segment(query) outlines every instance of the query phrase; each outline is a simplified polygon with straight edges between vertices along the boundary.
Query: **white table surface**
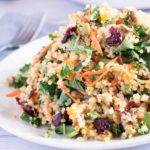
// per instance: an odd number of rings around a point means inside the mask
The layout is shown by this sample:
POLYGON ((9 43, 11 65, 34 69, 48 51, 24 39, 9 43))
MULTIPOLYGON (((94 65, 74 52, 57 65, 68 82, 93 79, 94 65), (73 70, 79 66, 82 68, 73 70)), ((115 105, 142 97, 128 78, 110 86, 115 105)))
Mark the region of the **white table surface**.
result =
MULTIPOLYGON (((9 2, 8 2, 5 0, 4 1, 0 1, 0 15, 5 14, 3 13, 9 12, 25 14, 31 14, 32 12, 39 11, 44 11, 47 13, 50 24, 56 23, 59 24, 59 23, 62 24, 63 22, 67 22, 67 14, 74 12, 83 8, 83 5, 78 4, 74 2, 71 1, 73 0, 16 0, 9 2)), ((59 149, 46 147, 46 146, 39 145, 26 141, 23 140, 13 135, 12 135, 0 128, 0 150, 61 150, 59 149)), ((132 148, 124 149, 121 150, 149 150, 150 148, 150 143, 149 145, 145 145, 132 148)), ((2 57, 1 54, 0 57, 2 57)))

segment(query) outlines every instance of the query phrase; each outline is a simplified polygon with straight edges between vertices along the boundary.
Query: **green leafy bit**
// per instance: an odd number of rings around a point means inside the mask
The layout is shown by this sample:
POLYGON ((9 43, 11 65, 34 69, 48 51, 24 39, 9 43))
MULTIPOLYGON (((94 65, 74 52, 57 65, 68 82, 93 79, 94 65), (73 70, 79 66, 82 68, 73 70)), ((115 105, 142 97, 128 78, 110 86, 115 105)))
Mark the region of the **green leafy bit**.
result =
POLYGON ((21 119, 25 121, 30 122, 30 117, 32 117, 25 112, 23 112, 20 117, 21 119))
POLYGON ((144 27, 140 25, 141 26, 137 26, 136 25, 135 30, 139 36, 141 38, 143 39, 141 40, 145 40, 144 41, 150 38, 150 36, 146 33, 147 29, 144 27))
POLYGON ((92 52, 93 50, 88 47, 83 45, 79 45, 78 39, 73 40, 75 39, 71 40, 68 47, 68 48, 73 51, 85 51, 86 53, 86 57, 85 61, 80 64, 84 67, 88 65, 90 61, 92 56, 92 52))
POLYGON ((13 86, 15 87, 13 88, 20 88, 26 85, 26 83, 27 77, 23 76, 22 74, 18 74, 15 78, 13 86))
POLYGON ((20 70, 20 72, 24 73, 28 71, 31 65, 32 64, 25 64, 22 68, 18 69, 20 70))
POLYGON ((128 11, 125 16, 124 19, 125 25, 129 27, 131 27, 130 19, 131 13, 132 12, 128 11))
POLYGON ((66 51, 66 49, 64 48, 58 48, 58 49, 61 53, 65 53, 66 51))
POLYGON ((144 122, 150 130, 150 113, 146 113, 144 117, 144 122))
POLYGON ((53 129, 50 127, 46 129, 45 133, 45 137, 49 138, 50 137, 53 135, 53 129))
POLYGON ((69 64, 65 64, 67 65, 61 69, 60 75, 63 77, 68 77, 69 73, 71 70, 71 68, 69 64))
POLYGON ((78 134, 78 130, 77 132, 73 127, 65 125, 66 124, 61 124, 61 125, 55 128, 55 132, 58 134, 62 134, 66 137, 68 138, 72 138, 76 136, 78 134))
POLYGON ((128 62, 135 61, 139 61, 139 59, 140 57, 138 52, 136 51, 135 46, 126 39, 124 39, 122 43, 121 42, 120 46, 119 46, 114 50, 115 51, 113 52, 118 54, 119 53, 123 55, 127 63, 128 62))
POLYGON ((94 113, 88 113, 83 117, 87 120, 93 120, 99 117, 99 114, 96 112, 92 112, 94 113))
POLYGON ((139 55, 136 51, 132 50, 129 50, 122 52, 123 57, 124 56, 126 62, 128 63, 136 61, 139 61, 140 58, 139 55))
POLYGON ((124 84, 123 91, 124 94, 131 94, 132 92, 132 88, 130 84, 124 84))
POLYGON ((41 119, 37 117, 32 117, 25 112, 23 112, 20 117, 22 120, 29 122, 35 127, 37 128, 41 126, 41 119))
POLYGON ((101 59, 98 63, 95 69, 95 70, 99 70, 103 68, 110 60, 108 59, 101 59))
POLYGON ((114 124, 116 123, 112 124, 112 133, 115 135, 113 136, 119 137, 123 131, 123 128, 121 124, 114 124))
POLYGON ((57 102, 58 105, 62 107, 63 106, 70 106, 72 104, 72 100, 64 93, 62 92, 57 102))
POLYGON ((42 82, 42 80, 39 84, 39 91, 40 91, 44 94, 48 96, 52 99, 53 99, 55 94, 58 92, 57 85, 53 83, 50 85, 49 86, 47 82, 42 82))
POLYGON ((58 134, 64 134, 65 133, 65 129, 66 125, 64 124, 62 124, 60 125, 55 128, 55 132, 58 134))
POLYGON ((99 23, 101 19, 99 7, 95 7, 92 11, 92 13, 90 19, 92 21, 99 21, 99 23))
POLYGON ((37 128, 41 126, 41 119, 37 117, 33 117, 31 121, 31 124, 35 127, 37 128))
POLYGON ((141 122, 139 123, 138 124, 138 125, 136 129, 137 134, 139 135, 143 135, 149 133, 149 130, 147 126, 142 122, 141 122))
POLYGON ((141 56, 142 58, 145 62, 148 69, 150 70, 150 53, 145 53, 141 56))
POLYGON ((80 82, 82 81, 75 80, 71 80, 70 82, 69 80, 68 87, 70 87, 74 89, 84 91, 85 90, 85 86, 84 83, 80 82))
POLYGON ((69 138, 75 137, 78 133, 74 128, 70 126, 66 126, 65 136, 69 138))
POLYGON ((53 34, 50 34, 48 35, 51 40, 54 40, 57 36, 53 34))
POLYGON ((129 49, 134 49, 134 45, 126 39, 124 39, 120 45, 114 50, 114 53, 119 53, 123 51, 125 51, 129 49))

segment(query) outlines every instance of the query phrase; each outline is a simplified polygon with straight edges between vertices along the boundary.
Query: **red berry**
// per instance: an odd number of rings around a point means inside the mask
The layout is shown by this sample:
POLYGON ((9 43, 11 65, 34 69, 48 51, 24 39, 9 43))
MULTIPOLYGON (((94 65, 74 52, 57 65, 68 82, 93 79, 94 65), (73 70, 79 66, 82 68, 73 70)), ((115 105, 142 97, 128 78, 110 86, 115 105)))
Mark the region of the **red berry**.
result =
POLYGON ((64 43, 66 43, 69 38, 75 33, 76 29, 76 27, 71 27, 67 29, 65 34, 64 35, 64 36, 61 42, 64 43))
POLYGON ((139 107, 139 103, 136 103, 132 101, 130 102, 128 102, 126 106, 126 107, 129 111, 132 107, 133 108, 139 107))
POLYGON ((96 118, 93 123, 94 125, 94 126, 99 134, 103 134, 105 130, 109 130, 110 132, 111 128, 111 121, 107 118, 96 118))
POLYGON ((112 27, 109 29, 110 35, 111 33, 110 38, 109 36, 106 40, 106 43, 110 46, 115 46, 120 45, 122 41, 121 36, 121 32, 117 29, 113 27, 112 27))

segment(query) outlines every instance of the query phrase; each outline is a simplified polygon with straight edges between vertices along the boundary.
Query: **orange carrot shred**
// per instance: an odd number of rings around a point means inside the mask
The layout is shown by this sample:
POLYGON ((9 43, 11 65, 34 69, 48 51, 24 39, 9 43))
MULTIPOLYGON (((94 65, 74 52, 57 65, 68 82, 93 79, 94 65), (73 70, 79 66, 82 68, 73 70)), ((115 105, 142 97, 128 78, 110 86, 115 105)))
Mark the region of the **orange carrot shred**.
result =
POLYGON ((124 61, 121 55, 119 55, 118 60, 120 64, 124 64, 124 61))
POLYGON ((11 97, 20 97, 20 89, 15 89, 15 90, 11 92, 6 94, 6 96, 11 97))
POLYGON ((32 67, 40 61, 40 60, 45 54, 49 49, 50 47, 51 49, 51 46, 57 41, 54 41, 56 40, 52 41, 49 45, 44 48, 36 58, 33 63, 31 67, 32 67))
POLYGON ((109 71, 109 70, 105 68, 105 70, 95 81, 90 84, 92 86, 93 86, 105 76, 109 71))
POLYGON ((45 104, 45 113, 50 121, 51 120, 52 120, 51 110, 49 106, 51 102, 51 100, 47 97, 45 104))
POLYGON ((90 37, 92 41, 92 48, 96 50, 102 55, 103 55, 103 53, 101 47, 97 38, 96 37, 95 33, 93 29, 91 29, 90 33, 90 37))
MULTIPOLYGON (((82 74, 81 73, 81 77, 86 78, 87 75, 96 75, 100 74, 104 72, 106 68, 106 66, 100 70, 96 71, 88 71, 82 74)), ((116 61, 118 58, 118 56, 116 57, 110 61, 107 65, 111 63, 116 61)))

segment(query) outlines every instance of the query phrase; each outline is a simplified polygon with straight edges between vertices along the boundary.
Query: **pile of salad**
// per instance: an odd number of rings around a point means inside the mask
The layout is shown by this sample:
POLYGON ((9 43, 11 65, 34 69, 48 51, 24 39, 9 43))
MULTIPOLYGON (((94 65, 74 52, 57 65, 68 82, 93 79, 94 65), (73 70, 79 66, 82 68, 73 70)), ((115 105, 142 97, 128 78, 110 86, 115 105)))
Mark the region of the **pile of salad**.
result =
POLYGON ((31 64, 25 64, 20 70, 19 74, 7 78, 7 85, 12 86, 16 89, 6 95, 9 97, 15 97, 16 101, 23 111, 20 117, 21 119, 30 123, 35 127, 48 126, 45 135, 49 137, 60 134, 68 138, 76 138, 80 140, 95 140, 106 141, 115 138, 130 138, 134 136, 146 134, 150 132, 150 20, 149 15, 130 7, 119 10, 113 8, 107 5, 103 4, 100 6, 88 6, 82 11, 69 15, 70 23, 62 27, 57 31, 49 35, 49 45, 45 46, 37 55, 31 64))

